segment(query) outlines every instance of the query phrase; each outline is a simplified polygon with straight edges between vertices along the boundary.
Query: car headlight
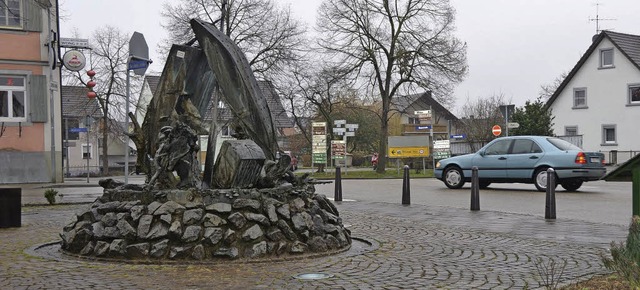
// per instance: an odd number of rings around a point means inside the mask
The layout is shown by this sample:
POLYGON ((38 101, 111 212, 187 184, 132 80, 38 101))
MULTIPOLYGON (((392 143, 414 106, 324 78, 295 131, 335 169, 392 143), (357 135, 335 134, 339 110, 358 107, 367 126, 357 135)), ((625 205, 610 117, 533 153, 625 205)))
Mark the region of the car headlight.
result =
POLYGON ((440 168, 440 162, 438 161, 435 166, 436 168, 440 168))

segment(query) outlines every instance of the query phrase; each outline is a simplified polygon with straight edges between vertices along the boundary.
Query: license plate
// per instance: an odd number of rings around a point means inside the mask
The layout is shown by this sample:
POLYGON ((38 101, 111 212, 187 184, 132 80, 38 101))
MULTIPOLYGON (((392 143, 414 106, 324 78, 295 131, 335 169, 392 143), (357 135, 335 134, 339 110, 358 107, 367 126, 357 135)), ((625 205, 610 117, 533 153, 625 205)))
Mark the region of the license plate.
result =
POLYGON ((600 161, 599 157, 590 157, 590 162, 593 163, 599 163, 600 161))

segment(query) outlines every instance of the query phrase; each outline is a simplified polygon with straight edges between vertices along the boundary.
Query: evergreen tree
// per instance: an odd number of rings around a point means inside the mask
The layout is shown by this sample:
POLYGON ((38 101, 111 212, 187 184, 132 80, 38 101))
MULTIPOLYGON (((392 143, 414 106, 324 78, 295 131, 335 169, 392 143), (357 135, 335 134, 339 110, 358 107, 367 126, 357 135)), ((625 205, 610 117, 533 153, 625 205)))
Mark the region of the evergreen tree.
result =
POLYGON ((511 135, 531 135, 552 136, 554 135, 552 127, 554 125, 553 120, 555 118, 552 114, 551 109, 545 108, 544 103, 540 97, 533 102, 529 101, 526 102, 524 107, 517 107, 511 118, 510 122, 515 122, 519 124, 519 128, 510 130, 511 135))

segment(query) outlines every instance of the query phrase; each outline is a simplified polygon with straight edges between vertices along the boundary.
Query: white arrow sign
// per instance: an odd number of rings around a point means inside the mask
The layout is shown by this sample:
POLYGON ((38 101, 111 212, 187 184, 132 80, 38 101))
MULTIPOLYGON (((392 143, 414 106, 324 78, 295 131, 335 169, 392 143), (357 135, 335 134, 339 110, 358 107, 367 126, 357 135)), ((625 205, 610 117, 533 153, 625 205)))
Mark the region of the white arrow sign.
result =
POLYGON ((507 124, 507 127, 511 129, 519 128, 520 124, 519 126, 519 123, 515 123, 515 122, 513 123, 511 122, 507 124))

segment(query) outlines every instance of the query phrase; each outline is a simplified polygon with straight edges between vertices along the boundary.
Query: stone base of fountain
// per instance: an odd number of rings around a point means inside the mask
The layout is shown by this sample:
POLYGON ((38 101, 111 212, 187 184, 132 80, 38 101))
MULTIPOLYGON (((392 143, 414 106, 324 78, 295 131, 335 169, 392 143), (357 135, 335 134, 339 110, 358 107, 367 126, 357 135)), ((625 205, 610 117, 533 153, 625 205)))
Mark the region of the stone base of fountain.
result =
POLYGON ((134 188, 105 189, 104 194, 86 209, 76 214, 75 221, 63 228, 61 247, 64 252, 90 257, 154 260, 170 259, 195 260, 235 259, 269 257, 281 257, 337 251, 348 248, 351 244, 351 234, 344 226, 336 208, 325 196, 316 194, 312 183, 296 187, 287 183, 275 188, 257 189, 233 189, 145 190, 134 188))

